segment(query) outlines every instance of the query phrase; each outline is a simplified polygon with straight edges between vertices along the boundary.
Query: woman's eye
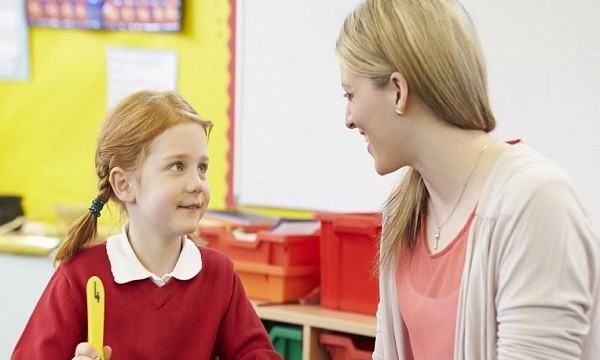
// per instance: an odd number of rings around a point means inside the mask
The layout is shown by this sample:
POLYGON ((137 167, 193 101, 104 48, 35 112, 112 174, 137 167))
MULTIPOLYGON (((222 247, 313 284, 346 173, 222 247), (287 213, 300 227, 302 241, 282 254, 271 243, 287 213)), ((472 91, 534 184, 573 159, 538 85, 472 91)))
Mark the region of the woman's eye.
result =
POLYGON ((168 169, 171 171, 178 171, 176 172, 182 171, 184 170, 184 166, 183 163, 179 162, 177 162, 172 164, 171 164, 168 169))
POLYGON ((343 97, 347 99, 347 100, 351 100, 353 98, 353 94, 348 92, 344 92, 343 97))
POLYGON ((203 163, 205 164, 200 164, 198 167, 199 171, 201 174, 205 174, 208 170, 208 164, 203 163))

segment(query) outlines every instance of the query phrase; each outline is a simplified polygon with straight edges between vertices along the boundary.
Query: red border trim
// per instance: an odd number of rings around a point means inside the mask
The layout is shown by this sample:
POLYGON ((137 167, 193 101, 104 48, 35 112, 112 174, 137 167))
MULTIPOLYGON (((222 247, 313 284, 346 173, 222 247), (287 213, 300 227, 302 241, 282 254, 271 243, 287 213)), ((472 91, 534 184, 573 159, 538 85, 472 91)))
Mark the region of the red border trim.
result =
POLYGON ((227 133, 227 137, 229 144, 226 156, 229 165, 226 175, 226 184, 227 188, 225 202, 227 208, 232 208, 235 206, 234 191, 234 162, 235 140, 235 104, 236 62, 236 0, 229 0, 230 4, 230 12, 228 20, 230 31, 230 36, 228 46, 230 54, 228 66, 230 77, 228 87, 229 103, 227 111, 229 119, 229 127, 227 133))

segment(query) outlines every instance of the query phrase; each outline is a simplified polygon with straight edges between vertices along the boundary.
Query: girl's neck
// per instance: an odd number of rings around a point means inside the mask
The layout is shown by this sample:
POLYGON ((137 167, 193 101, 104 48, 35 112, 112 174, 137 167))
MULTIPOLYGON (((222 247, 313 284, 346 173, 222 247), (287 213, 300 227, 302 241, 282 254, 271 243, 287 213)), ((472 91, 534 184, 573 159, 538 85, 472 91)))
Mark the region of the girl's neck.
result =
POLYGON ((127 236, 134 252, 141 264, 150 272, 160 277, 172 271, 177 263, 183 244, 183 236, 167 236, 155 232, 150 233, 139 230, 144 228, 133 223, 130 218, 130 222, 127 228, 127 236))

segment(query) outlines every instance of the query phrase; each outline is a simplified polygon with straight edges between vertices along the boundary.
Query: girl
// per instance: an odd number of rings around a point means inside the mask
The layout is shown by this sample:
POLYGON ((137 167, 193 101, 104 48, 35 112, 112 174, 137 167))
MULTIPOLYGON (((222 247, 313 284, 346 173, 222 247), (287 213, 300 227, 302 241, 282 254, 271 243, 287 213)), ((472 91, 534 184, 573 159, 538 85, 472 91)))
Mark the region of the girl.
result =
POLYGON ((375 359, 459 360, 528 359, 600 359, 600 312, 598 304, 600 273, 600 241, 563 170, 524 145, 499 142, 487 134, 495 128, 495 118, 489 106, 484 62, 472 22, 456 0, 367 0, 346 18, 337 42, 337 53, 341 61, 341 78, 347 99, 346 126, 359 131, 366 139, 378 173, 383 175, 406 167, 408 171, 385 205, 380 252, 380 303, 378 308, 375 359))
POLYGON ((118 359, 227 359, 280 359, 273 349, 265 330, 247 298, 229 259, 220 253, 196 246, 186 235, 193 233, 209 202, 207 140, 212 124, 200 118, 191 106, 176 93, 141 91, 126 97, 109 115, 100 133, 96 155, 96 170, 98 177, 98 195, 93 201, 89 212, 74 225, 65 241, 58 250, 56 258, 60 263, 40 299, 12 355, 13 360, 38 358, 62 360, 71 358, 74 352, 77 359, 91 359, 99 356, 87 341, 87 322, 85 290, 87 279, 96 274, 105 286, 105 355, 108 360, 113 353, 118 359), (88 246, 95 239, 97 219, 103 207, 110 199, 118 202, 127 213, 128 221, 120 234, 111 237, 104 243, 88 246))

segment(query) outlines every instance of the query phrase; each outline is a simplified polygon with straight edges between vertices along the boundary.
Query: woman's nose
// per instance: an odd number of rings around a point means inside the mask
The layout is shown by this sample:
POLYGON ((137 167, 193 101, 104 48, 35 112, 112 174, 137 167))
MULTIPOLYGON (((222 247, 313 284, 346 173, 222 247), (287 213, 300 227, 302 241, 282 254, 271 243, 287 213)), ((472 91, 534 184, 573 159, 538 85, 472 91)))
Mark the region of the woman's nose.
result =
POLYGON ((356 126, 352 119, 351 115, 350 114, 348 110, 346 113, 345 122, 345 126, 349 129, 354 129, 356 126))

